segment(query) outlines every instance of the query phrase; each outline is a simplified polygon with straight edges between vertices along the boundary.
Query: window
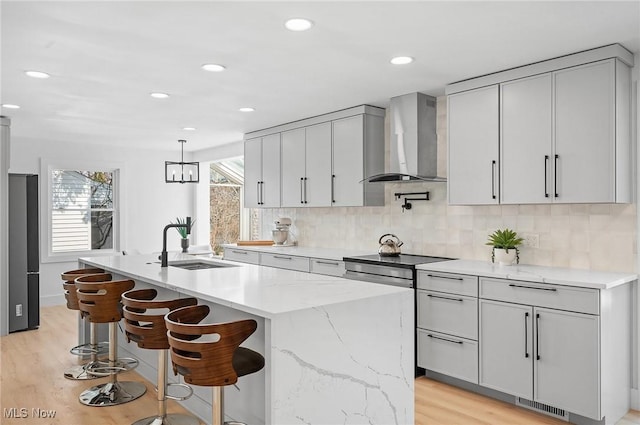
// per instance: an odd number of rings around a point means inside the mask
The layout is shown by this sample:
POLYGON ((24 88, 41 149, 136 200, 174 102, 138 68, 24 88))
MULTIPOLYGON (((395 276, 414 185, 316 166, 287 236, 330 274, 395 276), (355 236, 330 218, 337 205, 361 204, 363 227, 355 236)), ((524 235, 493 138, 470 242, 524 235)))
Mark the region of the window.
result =
POLYGON ((118 246, 118 192, 117 180, 119 173, 117 168, 98 166, 88 169, 80 169, 52 163, 42 170, 46 177, 47 198, 46 220, 43 227, 43 236, 46 235, 46 250, 43 254, 43 259, 66 261, 82 255, 95 255, 101 253, 114 253, 118 246))

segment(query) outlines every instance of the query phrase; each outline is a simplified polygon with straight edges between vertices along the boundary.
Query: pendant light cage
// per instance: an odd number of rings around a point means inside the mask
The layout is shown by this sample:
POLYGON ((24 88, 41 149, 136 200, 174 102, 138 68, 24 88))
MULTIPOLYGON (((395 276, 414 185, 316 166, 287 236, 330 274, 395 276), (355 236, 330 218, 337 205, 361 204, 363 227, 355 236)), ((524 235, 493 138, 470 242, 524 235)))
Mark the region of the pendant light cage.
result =
POLYGON ((187 140, 178 140, 181 145, 181 162, 165 161, 165 183, 199 183, 199 162, 184 162, 184 144, 187 140))

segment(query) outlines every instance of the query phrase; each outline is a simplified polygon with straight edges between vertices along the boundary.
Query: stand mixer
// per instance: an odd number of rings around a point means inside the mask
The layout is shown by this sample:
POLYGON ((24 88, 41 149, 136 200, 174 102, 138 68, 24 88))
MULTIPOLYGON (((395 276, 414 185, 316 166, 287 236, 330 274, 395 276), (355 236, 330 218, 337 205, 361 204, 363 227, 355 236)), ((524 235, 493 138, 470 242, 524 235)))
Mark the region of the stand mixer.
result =
POLYGON ((274 245, 280 246, 284 246, 295 245, 295 242, 290 241, 292 235, 290 229, 292 222, 290 218, 283 217, 276 220, 275 223, 276 229, 272 230, 272 234, 274 245))

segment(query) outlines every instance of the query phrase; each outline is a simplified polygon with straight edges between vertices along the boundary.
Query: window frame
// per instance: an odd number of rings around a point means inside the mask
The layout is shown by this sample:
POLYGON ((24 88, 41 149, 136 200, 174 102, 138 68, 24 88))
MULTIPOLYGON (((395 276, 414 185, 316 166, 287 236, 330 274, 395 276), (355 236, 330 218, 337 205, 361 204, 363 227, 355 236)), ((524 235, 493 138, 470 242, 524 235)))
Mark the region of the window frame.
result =
POLYGON ((123 187, 122 183, 124 174, 124 168, 123 163, 107 161, 92 161, 72 159, 49 159, 41 158, 40 209, 40 240, 41 262, 45 263, 66 262, 77 261, 79 257, 114 255, 120 251, 124 226, 122 213, 124 196, 122 192, 123 187), (113 228, 112 232, 113 244, 112 249, 102 249, 56 252, 52 252, 52 228, 53 196, 51 175, 54 170, 77 171, 108 171, 113 173, 113 228))

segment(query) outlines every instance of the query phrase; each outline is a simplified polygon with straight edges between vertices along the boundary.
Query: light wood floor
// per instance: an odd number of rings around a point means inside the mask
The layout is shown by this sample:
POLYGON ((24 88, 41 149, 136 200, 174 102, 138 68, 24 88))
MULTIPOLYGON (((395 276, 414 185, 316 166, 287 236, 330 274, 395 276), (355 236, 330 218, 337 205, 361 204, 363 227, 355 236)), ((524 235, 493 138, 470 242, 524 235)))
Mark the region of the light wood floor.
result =
MULTIPOLYGON (((77 359, 67 352, 76 342, 76 312, 67 310, 65 306, 41 308, 41 327, 37 330, 16 333, 0 338, 0 424, 43 425, 125 425, 155 413, 157 406, 153 386, 133 372, 119 375, 121 380, 134 380, 144 382, 148 392, 140 399, 120 406, 104 408, 82 406, 76 398, 87 387, 105 382, 107 378, 82 382, 66 380, 61 373, 71 365, 77 364, 77 359), (27 418, 8 418, 6 413, 9 408, 27 409, 27 418), (55 418, 33 418, 33 408, 45 411, 55 411, 55 418)), ((528 425, 547 424, 567 425, 564 422, 422 377, 415 381, 416 406, 415 421, 416 425, 528 425)), ((640 412, 632 411, 616 425, 631 425, 640 424, 640 412)), ((176 402, 168 401, 169 412, 185 412, 176 402)))

